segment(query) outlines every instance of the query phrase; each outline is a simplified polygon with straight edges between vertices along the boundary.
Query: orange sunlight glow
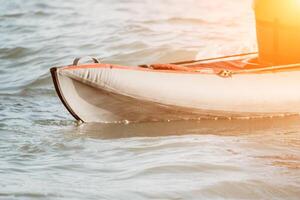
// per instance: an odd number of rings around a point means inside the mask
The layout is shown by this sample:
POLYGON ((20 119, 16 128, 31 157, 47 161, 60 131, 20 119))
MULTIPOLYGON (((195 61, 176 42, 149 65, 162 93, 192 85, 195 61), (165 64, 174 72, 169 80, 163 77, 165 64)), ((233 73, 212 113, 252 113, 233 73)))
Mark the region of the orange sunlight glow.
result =
POLYGON ((273 64, 279 64, 300 63, 300 58, 299 54, 300 50, 300 42, 299 31, 298 27, 300 27, 300 0, 255 0, 254 3, 254 8, 256 17, 257 33, 259 52, 260 62, 264 63, 273 64))

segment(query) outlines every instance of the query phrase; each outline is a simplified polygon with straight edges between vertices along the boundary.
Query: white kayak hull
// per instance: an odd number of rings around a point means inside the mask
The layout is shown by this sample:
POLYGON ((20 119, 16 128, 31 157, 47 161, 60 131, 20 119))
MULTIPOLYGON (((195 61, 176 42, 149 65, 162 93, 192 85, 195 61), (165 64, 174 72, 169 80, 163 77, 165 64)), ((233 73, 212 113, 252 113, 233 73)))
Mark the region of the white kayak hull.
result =
POLYGON ((156 70, 133 68, 109 65, 89 65, 55 68, 51 70, 57 93, 64 104, 71 114, 78 120, 86 122, 156 121, 167 120, 197 119, 206 118, 224 117, 228 118, 278 116, 300 114, 300 71, 283 71, 272 73, 244 74, 236 75, 229 78, 220 77, 215 74, 196 73, 184 72, 176 72, 165 70, 156 70))

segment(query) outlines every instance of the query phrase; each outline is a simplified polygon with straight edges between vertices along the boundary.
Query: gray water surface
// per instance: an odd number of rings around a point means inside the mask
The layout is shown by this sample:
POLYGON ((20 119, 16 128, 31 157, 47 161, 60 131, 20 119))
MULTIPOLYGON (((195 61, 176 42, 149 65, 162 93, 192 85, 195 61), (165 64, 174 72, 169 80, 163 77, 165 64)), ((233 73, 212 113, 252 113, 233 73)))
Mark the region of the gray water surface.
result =
POLYGON ((70 64, 75 57, 87 55, 99 57, 105 62, 133 65, 144 63, 167 62, 245 52, 256 50, 255 26, 250 0, 163 0, 92 0, 86 1, 72 0, 66 1, 54 0, 48 1, 0 0, 0 175, 0 199, 179 199, 300 199, 300 119, 296 117, 248 120, 212 120, 172 122, 159 122, 128 124, 87 124, 77 125, 56 96, 48 69, 53 66, 70 64))

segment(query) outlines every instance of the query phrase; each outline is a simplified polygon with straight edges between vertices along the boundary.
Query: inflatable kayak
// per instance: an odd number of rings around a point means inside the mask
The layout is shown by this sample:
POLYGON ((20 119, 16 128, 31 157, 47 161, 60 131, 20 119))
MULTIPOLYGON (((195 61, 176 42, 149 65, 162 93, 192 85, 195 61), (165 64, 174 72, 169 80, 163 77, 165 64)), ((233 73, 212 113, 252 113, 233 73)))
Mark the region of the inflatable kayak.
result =
POLYGON ((251 54, 239 55, 196 61, 190 61, 167 64, 158 64, 135 66, 126 66, 101 63, 93 57, 94 63, 78 65, 79 59, 76 59, 72 65, 52 68, 51 72, 56 91, 63 104, 75 119, 84 122, 127 122, 173 120, 202 119, 204 117, 214 118, 219 117, 231 118, 240 117, 258 117, 292 115, 300 113, 300 64, 276 66, 260 66, 251 54))

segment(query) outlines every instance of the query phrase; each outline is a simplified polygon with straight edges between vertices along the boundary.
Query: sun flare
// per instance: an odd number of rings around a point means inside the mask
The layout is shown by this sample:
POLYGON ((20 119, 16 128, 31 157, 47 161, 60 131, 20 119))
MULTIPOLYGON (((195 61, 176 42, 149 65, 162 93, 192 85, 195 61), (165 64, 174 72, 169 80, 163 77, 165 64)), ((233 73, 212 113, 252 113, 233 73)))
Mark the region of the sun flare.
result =
POLYGON ((284 64, 289 63, 296 63, 300 62, 300 59, 298 53, 300 50, 300 41, 298 28, 300 25, 300 0, 256 0, 254 7, 256 18, 257 31, 258 43, 260 55, 260 61, 264 63, 284 64))

